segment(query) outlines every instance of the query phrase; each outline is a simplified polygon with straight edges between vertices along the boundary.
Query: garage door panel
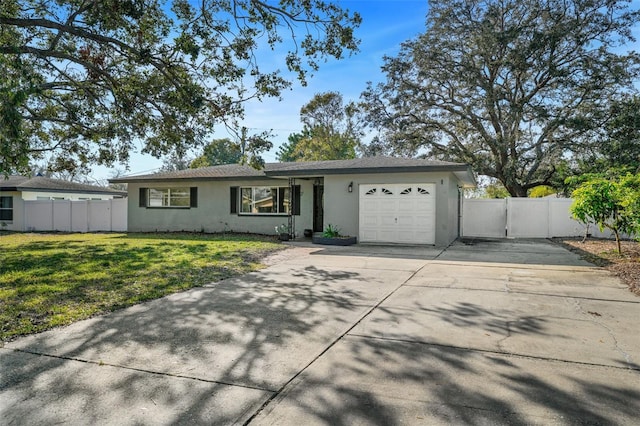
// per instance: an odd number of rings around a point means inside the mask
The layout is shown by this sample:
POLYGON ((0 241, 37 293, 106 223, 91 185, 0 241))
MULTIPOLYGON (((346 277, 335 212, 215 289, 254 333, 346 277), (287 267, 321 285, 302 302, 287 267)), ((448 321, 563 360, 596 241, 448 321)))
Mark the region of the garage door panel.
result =
POLYGON ((403 201, 399 203, 398 208, 398 212, 402 213, 406 213, 410 214, 414 213, 417 206, 417 204, 415 201, 407 200, 401 200, 403 201))
POLYGON ((402 215, 398 215, 397 220, 398 227, 401 229, 402 228, 415 226, 417 218, 414 216, 402 215))
POLYGON ((359 205, 360 209, 360 240, 364 242, 385 242, 435 244, 435 184, 424 183, 422 184, 394 184, 360 185, 359 189, 360 199, 359 205))
POLYGON ((396 206, 392 203, 380 203, 379 205, 378 212, 382 213, 383 214, 394 214, 397 210, 397 206, 396 206))
POLYGON ((434 241, 434 236, 432 232, 422 231, 418 231, 413 234, 416 241, 418 243, 432 244, 432 243, 428 241, 434 241))
POLYGON ((379 224, 382 226, 388 226, 395 227, 396 223, 396 217, 394 216, 388 216, 385 215, 378 218, 380 219, 379 224))
POLYGON ((378 234, 376 230, 366 230, 361 233, 360 238, 361 241, 376 241, 378 238, 378 234))
POLYGON ((391 230, 386 229, 382 229, 378 231, 377 235, 378 241, 382 241, 386 242, 395 240, 397 233, 395 229, 391 230))
POLYGON ((367 215, 367 216, 362 217, 362 225, 366 227, 373 226, 377 226, 378 224, 378 217, 376 216, 367 215))
POLYGON ((379 203, 378 200, 372 199, 365 199, 361 204, 364 208, 366 213, 367 212, 372 211, 377 211, 379 207, 379 203))

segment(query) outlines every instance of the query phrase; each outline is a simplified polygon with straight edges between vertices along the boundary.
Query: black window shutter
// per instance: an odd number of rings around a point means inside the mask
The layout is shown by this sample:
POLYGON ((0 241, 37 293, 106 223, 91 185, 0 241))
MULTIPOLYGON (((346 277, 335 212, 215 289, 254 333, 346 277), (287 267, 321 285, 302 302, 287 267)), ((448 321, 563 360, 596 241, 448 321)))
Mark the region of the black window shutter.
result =
POLYGON ((196 187, 190 187, 190 207, 193 208, 197 208, 198 206, 198 188, 196 187))
POLYGON ((230 187, 230 213, 233 214, 237 214, 238 212, 238 187, 230 187))
POLYGON ((293 189, 293 214, 296 215, 300 215, 300 185, 294 185, 292 189, 293 189))
POLYGON ((146 188, 139 188, 139 207, 147 207, 147 193, 148 189, 146 188))
POLYGON ((280 213, 287 213, 286 209, 285 208, 285 197, 286 189, 288 188, 283 187, 279 187, 278 190, 278 207, 277 212, 280 213))

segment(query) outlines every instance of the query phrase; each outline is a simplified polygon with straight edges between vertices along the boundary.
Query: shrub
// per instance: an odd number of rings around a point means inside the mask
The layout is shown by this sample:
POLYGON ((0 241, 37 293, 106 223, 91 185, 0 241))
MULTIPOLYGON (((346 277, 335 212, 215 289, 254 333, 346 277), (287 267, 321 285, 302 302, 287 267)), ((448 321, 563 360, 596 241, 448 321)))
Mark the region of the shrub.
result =
POLYGON ((618 252, 621 253, 620 234, 637 235, 640 230, 640 175, 627 174, 619 177, 611 177, 593 176, 579 185, 572 193, 574 200, 570 210, 575 219, 583 223, 595 222, 599 226, 600 230, 609 229, 615 234, 618 252))
POLYGON ((328 224, 323 233, 323 237, 330 238, 336 238, 340 236, 340 230, 337 226, 330 224, 328 224))

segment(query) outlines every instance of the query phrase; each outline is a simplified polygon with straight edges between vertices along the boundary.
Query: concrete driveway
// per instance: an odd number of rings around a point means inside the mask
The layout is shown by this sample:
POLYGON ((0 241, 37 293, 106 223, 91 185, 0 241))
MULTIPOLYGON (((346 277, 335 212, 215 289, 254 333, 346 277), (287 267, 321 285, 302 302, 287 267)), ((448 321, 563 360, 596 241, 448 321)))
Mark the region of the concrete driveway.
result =
POLYGON ((637 424, 640 411, 640 339, 638 335, 640 301, 607 272, 590 266, 568 251, 545 241, 478 241, 470 245, 457 242, 445 250, 420 247, 373 247, 326 248, 296 246, 278 255, 267 269, 12 342, 0 349, 0 419, 3 424, 288 424, 515 424, 637 424))

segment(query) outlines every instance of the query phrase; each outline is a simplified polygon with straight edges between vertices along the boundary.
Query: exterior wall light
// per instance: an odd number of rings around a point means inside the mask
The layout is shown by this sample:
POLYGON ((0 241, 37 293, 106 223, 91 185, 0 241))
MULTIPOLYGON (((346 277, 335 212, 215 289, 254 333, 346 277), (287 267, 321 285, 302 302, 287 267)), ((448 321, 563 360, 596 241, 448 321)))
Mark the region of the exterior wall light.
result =
POLYGON ((351 193, 353 192, 353 182, 350 182, 348 186, 348 192, 351 193))

